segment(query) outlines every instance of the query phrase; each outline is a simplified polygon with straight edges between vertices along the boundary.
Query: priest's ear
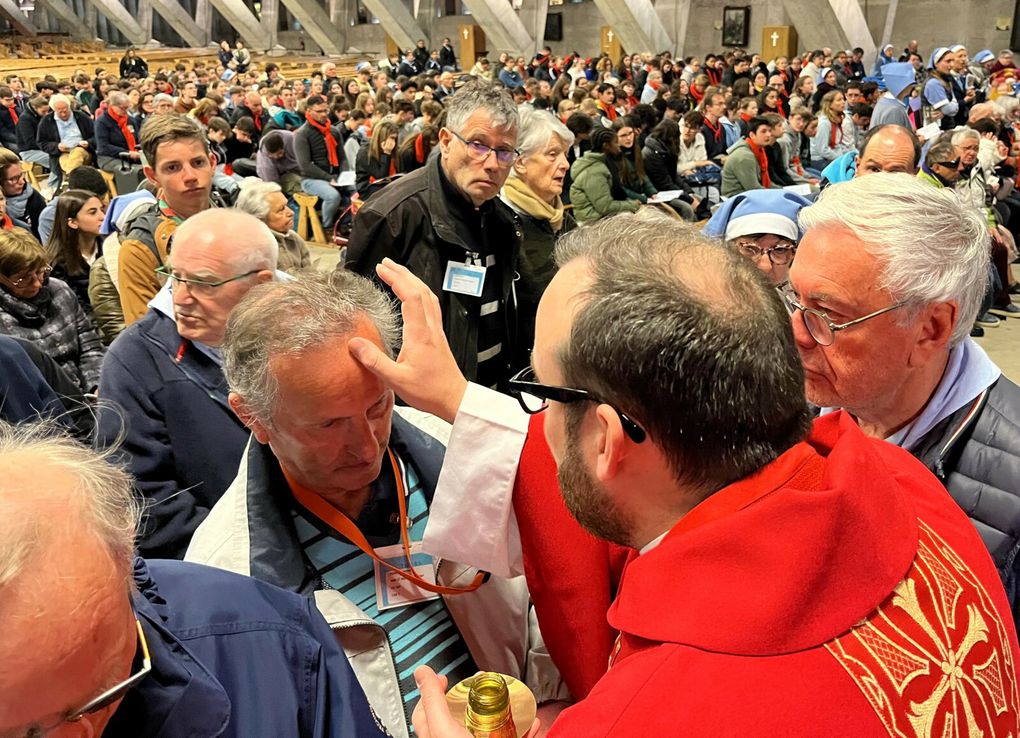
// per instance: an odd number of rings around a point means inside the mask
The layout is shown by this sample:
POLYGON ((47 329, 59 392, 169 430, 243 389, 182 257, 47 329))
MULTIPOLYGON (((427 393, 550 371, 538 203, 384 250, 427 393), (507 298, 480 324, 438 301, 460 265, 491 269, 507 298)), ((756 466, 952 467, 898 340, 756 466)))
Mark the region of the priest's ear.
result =
POLYGON ((230 392, 228 396, 228 402, 237 417, 241 420, 242 424, 250 430, 257 441, 262 444, 268 444, 269 440, 268 428, 267 424, 258 419, 258 418, 241 396, 234 392, 230 392))

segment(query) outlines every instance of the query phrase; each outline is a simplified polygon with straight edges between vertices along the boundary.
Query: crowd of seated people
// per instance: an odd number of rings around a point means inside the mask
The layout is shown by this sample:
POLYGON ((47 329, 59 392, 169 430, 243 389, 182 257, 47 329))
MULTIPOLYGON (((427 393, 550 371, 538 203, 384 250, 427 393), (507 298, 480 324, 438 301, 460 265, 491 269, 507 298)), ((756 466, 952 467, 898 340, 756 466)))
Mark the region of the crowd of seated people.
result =
POLYGON ((0 734, 38 734, 70 721, 101 735, 465 736, 441 700, 443 689, 484 669, 525 682, 538 700, 539 735, 884 735, 917 719, 911 705, 930 698, 925 719, 942 734, 1008 735, 1020 726, 1020 392, 973 339, 1020 312, 1012 269, 1020 226, 1020 113, 1012 54, 947 45, 931 51, 882 49, 869 75, 860 48, 769 59, 739 50, 699 57, 636 53, 617 59, 551 53, 459 61, 448 39, 357 65, 346 79, 331 60, 308 79, 284 79, 278 65, 224 41, 215 64, 150 65, 130 48, 115 74, 40 80, 32 95, 14 74, 0 84, 0 469, 8 543, 0 540, 0 621, 14 624, 0 645, 1 674, 0 734), (73 620, 62 662, 45 655, 42 619, 95 596, 95 617, 73 620), (341 260, 325 260, 294 229, 307 195, 341 260), (904 701, 885 655, 897 652, 918 666, 912 704, 904 701), (74 583, 49 600, 25 581, 57 574, 74 583))

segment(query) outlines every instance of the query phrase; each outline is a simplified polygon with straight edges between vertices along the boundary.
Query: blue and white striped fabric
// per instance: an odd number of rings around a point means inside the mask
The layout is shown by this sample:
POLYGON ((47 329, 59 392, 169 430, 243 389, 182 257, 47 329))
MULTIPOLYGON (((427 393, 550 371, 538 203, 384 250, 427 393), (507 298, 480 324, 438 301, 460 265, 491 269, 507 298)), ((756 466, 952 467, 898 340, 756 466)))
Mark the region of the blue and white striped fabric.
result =
MULTIPOLYGON (((296 505, 294 513, 295 527, 304 552, 325 585, 341 593, 384 629, 389 639, 404 702, 405 715, 409 729, 411 712, 419 697, 412 673, 419 665, 427 664, 438 673, 447 675, 451 685, 474 674, 478 670, 442 599, 423 602, 381 612, 377 610, 373 560, 335 531, 326 530, 324 524, 296 505)), ((385 463, 383 472, 373 486, 372 499, 357 521, 359 527, 373 545, 378 547, 400 543, 396 489, 389 463, 385 463), (379 530, 380 523, 391 528, 387 534, 379 530)), ((408 492, 408 514, 411 520, 410 539, 420 542, 428 519, 427 501, 416 473, 410 465, 403 464, 405 488, 408 492)))

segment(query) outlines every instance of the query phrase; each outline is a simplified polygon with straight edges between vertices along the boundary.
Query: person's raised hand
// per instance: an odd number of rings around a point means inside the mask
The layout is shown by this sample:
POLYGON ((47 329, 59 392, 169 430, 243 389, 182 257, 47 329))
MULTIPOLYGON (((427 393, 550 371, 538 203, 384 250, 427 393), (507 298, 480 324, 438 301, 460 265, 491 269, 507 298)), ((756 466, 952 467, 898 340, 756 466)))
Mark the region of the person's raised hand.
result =
POLYGON ((379 278, 389 286, 400 301, 403 321, 401 350, 396 360, 392 360, 374 344, 364 338, 352 338, 347 345, 355 359, 389 386, 410 406, 453 423, 468 384, 456 363, 443 330, 442 315, 439 300, 424 283, 406 268, 387 258, 375 268, 379 278))

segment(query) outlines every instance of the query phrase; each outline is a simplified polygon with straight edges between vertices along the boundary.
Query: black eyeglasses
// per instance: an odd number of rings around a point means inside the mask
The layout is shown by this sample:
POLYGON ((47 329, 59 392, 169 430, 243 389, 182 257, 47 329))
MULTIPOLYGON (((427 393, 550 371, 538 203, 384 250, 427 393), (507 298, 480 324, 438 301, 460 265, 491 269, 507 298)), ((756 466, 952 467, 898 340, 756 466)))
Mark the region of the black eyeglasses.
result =
MULTIPOLYGON (((530 415, 540 413, 548 407, 548 400, 568 404, 585 401, 608 404, 597 396, 587 390, 546 385, 538 383, 533 369, 529 366, 519 372, 509 380, 509 393, 516 398, 524 411, 530 415)), ((646 431, 619 409, 614 407, 621 420, 624 431, 636 443, 642 443, 647 437, 646 431)))
POLYGON ((495 153, 497 161, 501 166, 508 166, 514 162, 519 156, 520 152, 514 149, 496 149, 474 140, 468 141, 460 135, 451 130, 450 133, 463 143, 476 160, 482 161, 486 159, 490 153, 495 153))
POLYGON ((952 169, 957 169, 961 161, 961 157, 957 157, 956 159, 949 161, 934 162, 938 165, 952 169))

